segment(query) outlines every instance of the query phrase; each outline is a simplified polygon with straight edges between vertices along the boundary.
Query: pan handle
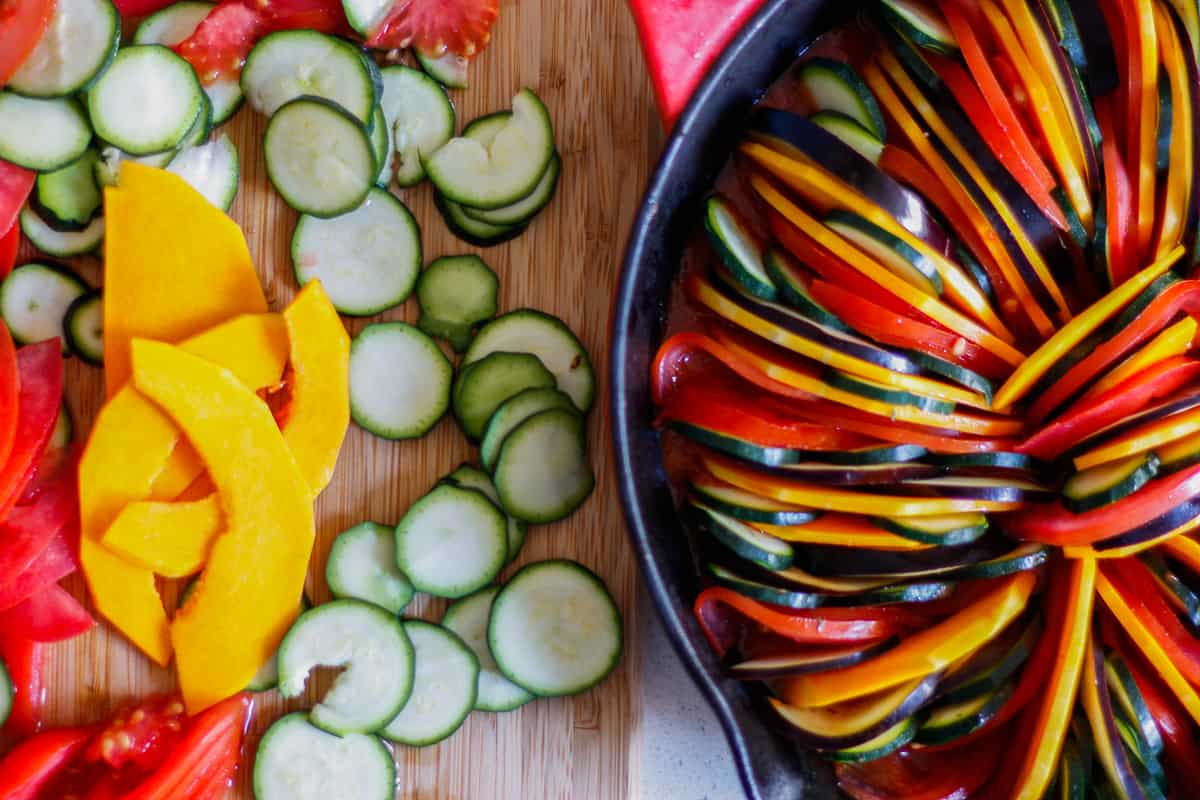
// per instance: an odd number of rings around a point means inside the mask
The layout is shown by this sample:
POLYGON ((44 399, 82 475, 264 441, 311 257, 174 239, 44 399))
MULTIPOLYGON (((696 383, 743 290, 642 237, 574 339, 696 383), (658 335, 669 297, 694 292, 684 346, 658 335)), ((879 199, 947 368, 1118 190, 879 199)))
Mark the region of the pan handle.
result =
POLYGON ((664 126, 669 129, 683 109, 712 63, 733 37, 763 4, 765 0, 627 0, 636 22, 664 126))

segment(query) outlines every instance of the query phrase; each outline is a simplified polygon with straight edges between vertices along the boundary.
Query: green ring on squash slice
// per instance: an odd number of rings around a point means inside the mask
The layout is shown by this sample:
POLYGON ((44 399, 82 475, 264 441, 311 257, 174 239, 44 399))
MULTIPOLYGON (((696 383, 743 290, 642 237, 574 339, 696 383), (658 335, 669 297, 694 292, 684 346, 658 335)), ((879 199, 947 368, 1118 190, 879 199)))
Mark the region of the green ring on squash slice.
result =
POLYGON ((837 209, 825 217, 825 224, 893 273, 926 294, 940 296, 944 288, 943 280, 934 263, 905 241, 853 212, 837 209))

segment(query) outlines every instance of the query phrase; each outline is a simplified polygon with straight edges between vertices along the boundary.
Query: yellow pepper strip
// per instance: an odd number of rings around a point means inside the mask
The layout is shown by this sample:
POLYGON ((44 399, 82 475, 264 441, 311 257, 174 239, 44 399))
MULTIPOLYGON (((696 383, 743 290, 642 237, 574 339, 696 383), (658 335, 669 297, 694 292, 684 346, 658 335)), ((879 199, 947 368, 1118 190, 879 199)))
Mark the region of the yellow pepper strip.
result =
POLYGON ((1077 470, 1083 470, 1097 465, 1158 448, 1200 432, 1200 407, 1173 415, 1147 423, 1105 445, 1098 447, 1075 458, 1073 462, 1077 470))
POLYGON ((755 524, 751 526, 785 541, 828 546, 857 547, 893 551, 907 551, 927 549, 930 545, 896 535, 872 524, 862 516, 846 514, 826 514, 811 522, 796 526, 781 526, 766 524, 755 524))
MULTIPOLYGON (((1050 150, 1065 191, 1086 230, 1090 233, 1093 229, 1093 212, 1089 189, 1082 173, 1083 154, 1078 140, 1066 134, 1071 128, 1071 118, 1061 98, 1053 96, 1042 80, 1042 74, 1051 76, 1058 70, 1047 52, 1042 54, 1047 60, 1036 66, 1023 47, 1022 42, 1035 45, 1031 51, 1036 57, 1039 53, 1037 46, 1043 44, 1038 27, 1022 2, 1005 2, 1011 12, 1016 5, 1028 18, 1024 36, 1019 39, 1010 22, 991 0, 982 0, 980 6, 989 25, 1018 74, 1027 91, 1034 110, 1034 118, 1050 150)), ((1023 22, 1021 16, 1014 16, 1014 21, 1023 22)))
POLYGON ((799 504, 823 510, 879 516, 907 517, 940 515, 961 512, 1014 510, 1023 507, 1024 503, 951 498, 894 496, 863 493, 768 475, 733 460, 705 453, 701 459, 713 476, 744 490, 785 502, 799 504))
MULTIPOLYGON (((1137 232, 1138 252, 1144 254, 1149 252, 1155 221, 1156 197, 1156 160, 1159 101, 1158 90, 1159 47, 1152 0, 1130 0, 1136 9, 1138 52, 1140 59, 1138 79, 1141 91, 1140 132, 1137 136, 1138 150, 1137 159, 1128 167, 1136 173, 1137 197, 1137 232)), ((1186 81, 1186 72, 1178 77, 1186 81)))
POLYGON ((1103 601, 1132 640, 1162 677, 1196 722, 1200 724, 1200 696, 1174 664, 1155 638, 1144 626, 1113 584, 1101 570, 1097 578, 1097 589, 1103 601))
MULTIPOLYGON (((1195 134, 1189 114, 1172 115, 1172 124, 1167 182, 1159 212, 1161 218, 1159 236, 1154 252, 1156 256, 1165 252, 1180 242, 1190 203, 1190 190, 1194 168, 1193 142, 1195 134)), ((1169 80, 1172 108, 1191 108, 1193 89, 1186 78, 1188 71, 1184 49, 1187 45, 1179 40, 1175 27, 1162 5, 1155 4, 1154 9, 1161 61, 1169 80)))
POLYGON ((819 730, 822 736, 836 737, 855 733, 882 721, 897 709, 918 687, 925 678, 921 677, 898 685, 877 694, 827 708, 797 708, 773 698, 768 698, 771 705, 780 716, 794 726, 806 731, 819 730))
MULTIPOLYGON (((166 615, 156 588, 153 571, 134 565, 101 546, 100 541, 115 518, 128 503, 145 500, 173 501, 204 469, 174 422, 128 384, 101 409, 80 462, 81 565, 95 606, 106 619, 155 662, 165 666, 172 654, 166 615)), ((182 347, 189 352, 230 369, 246 386, 257 387, 278 382, 287 354, 287 335, 281 316, 273 314, 244 315, 190 338, 182 347)))
POLYGON ((740 150, 787 185, 808 197, 815 197, 821 206, 830 206, 853 211, 884 230, 899 238, 933 263, 944 283, 947 296, 959 309, 972 316, 999 338, 1012 345, 1016 339, 996 313, 985 295, 960 267, 899 224, 893 216, 871 203, 855 191, 810 163, 788 157, 759 143, 750 141, 742 144, 740 150))
POLYGON ((994 589, 946 619, 906 638, 901 644, 873 659, 842 669, 781 679, 777 685, 777 694, 790 705, 802 708, 823 707, 872 694, 944 669, 980 647, 997 635, 1026 608, 1037 579, 1031 572, 1023 572, 998 581, 994 589))
POLYGON ((1027 394, 1044 374, 1070 351, 1131 302, 1157 278, 1166 272, 1183 254, 1183 247, 1177 247, 1161 259, 1132 276, 1066 324, 1047 340, 1014 371, 996 393, 993 406, 998 409, 1007 409, 1027 394))
POLYGON ((1200 572, 1200 543, 1187 536, 1180 536, 1164 541, 1163 546, 1171 557, 1179 561, 1194 571, 1200 572))
POLYGON ((1093 545, 1079 546, 1068 546, 1063 548, 1064 557, 1071 558, 1117 559, 1131 556, 1167 543, 1175 538, 1180 537, 1197 529, 1200 525, 1200 516, 1163 535, 1144 542, 1124 547, 1102 550, 1095 549, 1093 545))
POLYGON ((182 430, 202 458, 221 498, 227 530, 215 541, 204 572, 189 602, 177 614, 170 627, 181 688, 188 711, 193 715, 241 690, 272 654, 297 615, 315 533, 311 493, 267 406, 231 372, 173 346, 137 339, 132 344, 133 379, 138 390, 164 410, 182 430))
POLYGON ((1081 559, 1070 564, 1068 598, 1063 621, 1062 635, 1056 650, 1055 667, 1041 697, 1036 723, 1032 728, 1032 737, 1019 768, 1013 800, 1041 800, 1054 777, 1062 747, 1071 722, 1084 661, 1084 648, 1079 644, 1088 639, 1092 616, 1097 565, 1094 559, 1081 559))
POLYGON ((1188 316, 1178 322, 1166 328, 1101 379, 1084 394, 1083 398, 1093 397, 1104 392, 1140 371, 1170 357, 1186 353, 1190 349, 1197 330, 1197 322, 1193 317, 1188 316))
POLYGON ((121 166, 120 189, 105 190, 104 360, 107 393, 110 398, 126 383, 129 375, 129 342, 136 336, 176 342, 243 313, 263 313, 268 308, 241 231, 237 224, 177 175, 124 160, 121 166))
POLYGON ((1005 226, 1011 233, 1025 257, 1057 306, 1064 322, 1071 316, 1066 300, 1039 251, 1030 241, 1013 212, 957 138, 951 131, 890 51, 885 50, 879 56, 880 62, 887 74, 920 115, 933 133, 950 151, 985 194, 1000 216, 1005 226))
POLYGON ((202 570, 212 543, 222 526, 223 520, 218 500, 214 495, 203 499, 189 502, 167 502, 143 501, 131 503, 124 508, 104 535, 102 542, 104 546, 132 563, 168 578, 186 577, 202 570))
MULTIPOLYGON (((828 384, 816 371, 805 364, 795 363, 786 364, 766 358, 742 346, 737 342, 716 332, 715 338, 766 377, 789 388, 895 421, 907 422, 974 435, 998 437, 1017 436, 1024 432, 1024 422, 1010 417, 984 416, 961 413, 935 414, 911 405, 895 405, 863 396, 828 384)), ((718 314, 757 333, 773 335, 776 342, 783 344, 793 338, 789 332, 765 328, 770 324, 734 307, 705 284, 691 287, 693 296, 718 314)), ((901 379, 915 377, 893 373, 901 379)))
POLYGON ((291 401, 282 434, 315 498, 331 480, 350 417, 348 387, 349 352, 350 342, 345 329, 319 281, 311 281, 299 294, 283 314, 289 333, 291 374, 291 401))
POLYGON ((1026 358, 1019 350, 936 298, 919 290, 875 261, 827 226, 801 209, 759 175, 752 175, 750 184, 766 201, 794 225, 823 247, 887 291, 919 311, 991 352, 1002 360, 1014 366, 1018 365, 1026 358))

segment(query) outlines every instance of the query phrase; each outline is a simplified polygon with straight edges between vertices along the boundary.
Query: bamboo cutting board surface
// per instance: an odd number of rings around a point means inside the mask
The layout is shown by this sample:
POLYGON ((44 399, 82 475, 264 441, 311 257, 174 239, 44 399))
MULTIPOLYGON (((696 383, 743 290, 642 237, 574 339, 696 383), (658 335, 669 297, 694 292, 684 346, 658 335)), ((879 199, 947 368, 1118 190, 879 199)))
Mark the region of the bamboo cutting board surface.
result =
MULTIPOLYGON (((485 251, 464 244, 449 233, 434 208, 428 184, 399 192, 420 223, 426 262, 441 255, 478 251, 501 277, 501 311, 530 305, 561 317, 579 334, 592 356, 598 379, 598 401, 588 420, 591 456, 598 480, 594 496, 568 521, 533 529, 517 565, 550 557, 573 557, 595 570, 608 584, 624 613, 626 636, 624 662, 608 682, 578 697, 535 702, 508 714, 473 714, 457 734, 441 745, 422 749, 397 748, 398 796, 426 800, 606 800, 639 796, 641 698, 635 600, 638 576, 619 507, 608 442, 607 347, 610 306, 625 238, 654 156, 659 127, 632 22, 621 0, 504 0, 491 46, 471 66, 469 90, 451 92, 460 124, 484 113, 506 108, 521 86, 533 87, 551 109, 564 167, 556 198, 521 238, 485 251)), ((416 442, 384 442, 350 426, 333 482, 317 502, 318 539, 310 571, 309 593, 318 603, 329 598, 323 575, 325 556, 336 533, 366 518, 394 524, 409 504, 459 463, 477 456, 449 417, 428 436, 416 442)), ((174 687, 173 673, 156 667, 102 622, 92 633, 50 649, 46 717, 51 726, 103 719, 125 702, 174 687)), ((226 127, 239 150, 243 181, 230 215, 243 226, 272 310, 284 308, 297 289, 287 251, 296 216, 273 192, 265 176, 260 146, 265 120, 246 107, 226 127)), ((283 712, 309 706, 329 682, 324 675, 304 701, 284 704, 274 691, 259 695, 234 798, 250 798, 248 766, 260 734, 283 712)), ((67 400, 81 435, 87 431, 104 392, 101 371, 71 359, 67 372, 67 400)), ((402 307, 370 320, 344 319, 352 336, 376 319, 416 321, 415 298, 402 307)), ((445 602, 421 598, 408 613, 439 620, 445 602)), ((100 283, 100 261, 84 258, 74 264, 93 285, 100 283)), ((87 596, 78 574, 66 583, 80 597, 87 596)), ((164 592, 173 603, 173 587, 164 592)))

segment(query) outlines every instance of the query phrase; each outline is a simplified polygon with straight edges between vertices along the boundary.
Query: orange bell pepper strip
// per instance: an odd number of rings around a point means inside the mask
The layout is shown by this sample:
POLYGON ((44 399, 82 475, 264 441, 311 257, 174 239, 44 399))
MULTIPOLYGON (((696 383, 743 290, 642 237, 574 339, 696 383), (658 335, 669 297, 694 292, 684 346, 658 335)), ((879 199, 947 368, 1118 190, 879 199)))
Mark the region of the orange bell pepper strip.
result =
MULTIPOLYGON (((1035 297, 991 225, 928 138, 925 131, 877 65, 868 63, 863 70, 863 76, 880 103, 923 161, 933 170, 941 184, 951 191, 958 200, 959 205, 968 215, 981 241, 985 243, 1003 274, 1006 284, 1011 287, 1022 308, 1040 335, 1047 338, 1056 328, 1035 297)), ((972 180, 978 183, 984 178, 969 158, 965 162, 972 180)), ((1001 199, 992 190, 986 198, 1001 213, 1006 210, 1001 199)), ((1004 223, 1019 237, 1015 221, 1010 213, 1004 223)), ((1066 308, 1066 304, 1060 293, 1058 298, 1048 298, 1061 308, 1066 308)), ((893 63, 889 71, 901 70, 900 77, 905 78, 899 65, 893 63)), ((908 80, 910 100, 916 88, 908 80)), ((961 159, 965 156, 960 146, 956 157, 961 159)), ((978 184, 986 193, 986 182, 978 184)), ((1029 257, 1029 250, 1022 247, 1023 254, 1029 257)), ((930 115, 933 109, 925 109, 930 115)))
POLYGON ((1105 563, 1104 572, 1111 582, 1116 586, 1146 630, 1150 631, 1176 667, 1193 685, 1200 685, 1200 641, 1186 628, 1164 598, 1153 575, 1145 564, 1139 559, 1120 559, 1105 563))
POLYGON ((1102 97, 1095 100, 1095 110, 1098 124, 1102 133, 1102 158, 1106 180, 1105 185, 1105 211, 1108 228, 1105 243, 1105 263, 1110 286, 1117 285, 1134 270, 1131 264, 1136 263, 1134 191, 1129 172, 1122 157, 1117 140, 1111 98, 1102 97))
POLYGON ((1147 617, 1135 610, 1135 606, 1120 588, 1112 581, 1107 573, 1111 564, 1119 562, 1110 562, 1097 576, 1097 590, 1105 605, 1124 629, 1129 637, 1167 684, 1194 721, 1200 724, 1200 695, 1173 661, 1171 655, 1162 645, 1159 638, 1146 626, 1147 617))
MULTIPOLYGON (((1200 281, 1186 280, 1168 287, 1159 295, 1126 327, 1101 344, 1038 397, 1029 408, 1026 418, 1035 423, 1040 423, 1067 401, 1076 395, 1119 359, 1172 323, 1178 313, 1200 313, 1200 281)), ((1171 252, 1182 256, 1183 248, 1178 247, 1171 252)))
MULTIPOLYGON (((1195 167, 1194 136, 1192 114, 1172 114, 1169 162, 1166 182, 1161 192, 1157 225, 1157 234, 1151 254, 1157 256, 1180 242, 1190 214, 1191 190, 1195 167)), ((1154 9, 1162 66, 1168 76, 1181 76, 1169 81, 1172 108, 1192 109, 1194 87, 1184 76, 1189 76, 1188 59, 1184 49, 1188 45, 1179 38, 1184 34, 1177 29, 1170 16, 1161 4, 1155 4, 1154 9)))
POLYGON ((1115 316, 1158 278, 1169 270, 1182 254, 1182 249, 1176 247, 1162 259, 1147 267, 1112 290, 1062 327, 1023 362, 1017 368, 996 393, 994 406, 999 409, 1007 409, 1031 391, 1040 378, 1073 349, 1110 319, 1115 316))
POLYGON ((1079 644, 1087 638, 1090 629, 1098 563, 1093 559, 1081 559, 1072 562, 1065 578, 1068 583, 1066 608, 1056 647, 1056 664, 1049 681, 1043 688, 1043 693, 1030 726, 1033 740, 1020 743, 1024 748, 1013 791, 1008 795, 1016 800, 1041 800, 1056 774, 1059 756, 1071 721, 1083 666, 1084 650, 1079 644))
POLYGON ((998 634, 1026 608, 1037 579, 1032 573, 1023 572, 998 581, 996 588, 948 618, 906 638, 900 645, 871 660, 843 669, 781 679, 777 686, 778 695, 787 703, 802 708, 821 707, 867 695, 943 669, 974 651, 998 634))

